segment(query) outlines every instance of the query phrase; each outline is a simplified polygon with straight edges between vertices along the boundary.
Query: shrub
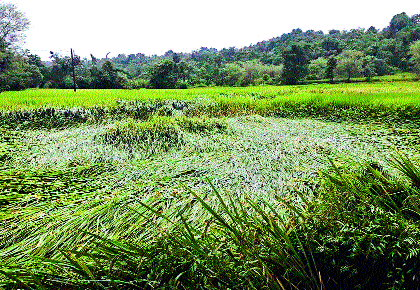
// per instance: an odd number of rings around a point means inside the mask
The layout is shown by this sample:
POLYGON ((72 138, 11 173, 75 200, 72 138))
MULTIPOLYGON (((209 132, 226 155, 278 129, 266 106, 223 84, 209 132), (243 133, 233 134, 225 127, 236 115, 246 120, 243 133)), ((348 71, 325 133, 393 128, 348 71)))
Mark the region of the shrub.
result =
POLYGON ((410 53, 411 57, 410 60, 413 67, 414 72, 416 72, 420 77, 420 40, 419 40, 416 42, 411 44, 410 47, 410 53))
POLYGON ((187 82, 178 80, 176 86, 176 88, 181 89, 187 89, 188 87, 188 86, 187 82))
POLYGON ((317 59, 310 61, 310 62, 308 66, 308 74, 307 78, 311 80, 320 80, 326 78, 326 71, 328 60, 325 58, 321 57, 317 59))
POLYGON ((150 84, 149 80, 140 78, 140 79, 129 80, 128 84, 129 86, 129 88, 134 89, 149 88, 150 84))

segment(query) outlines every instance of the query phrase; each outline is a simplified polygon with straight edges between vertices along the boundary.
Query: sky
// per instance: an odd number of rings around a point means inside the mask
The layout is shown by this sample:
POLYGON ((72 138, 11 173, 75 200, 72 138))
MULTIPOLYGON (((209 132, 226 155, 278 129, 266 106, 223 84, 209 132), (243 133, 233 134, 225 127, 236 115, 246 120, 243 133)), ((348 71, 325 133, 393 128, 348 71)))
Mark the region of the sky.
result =
POLYGON ((91 53, 98 58, 103 58, 109 51, 111 56, 134 53, 155 54, 160 55, 171 49, 176 52, 190 52, 201 47, 226 48, 233 46, 239 48, 278 36, 298 27, 304 31, 311 29, 327 32, 332 29, 345 30, 361 27, 366 29, 372 26, 381 29, 387 26, 393 15, 403 12, 411 15, 420 13, 419 1, 384 1, 354 0, 348 1, 326 0, 311 1, 293 0, 284 1, 260 0, 180 0, 176 1, 166 0, 131 1, 127 0, 115 0, 101 1, 79 0, 64 1, 56 0, 0 0, 0 2, 10 2, 16 4, 20 10, 24 12, 31 22, 24 47, 41 56, 43 60, 48 60, 49 51, 59 52, 63 55, 68 55, 72 47, 79 56, 88 57, 91 53))

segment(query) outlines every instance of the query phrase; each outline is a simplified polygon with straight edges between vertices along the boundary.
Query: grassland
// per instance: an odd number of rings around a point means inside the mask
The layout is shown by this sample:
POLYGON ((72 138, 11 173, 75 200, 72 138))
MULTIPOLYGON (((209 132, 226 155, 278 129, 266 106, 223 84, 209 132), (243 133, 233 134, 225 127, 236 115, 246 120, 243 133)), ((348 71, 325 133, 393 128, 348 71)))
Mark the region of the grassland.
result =
POLYGON ((116 107, 119 100, 134 100, 138 101, 153 100, 177 100, 186 101, 198 98, 208 98, 213 100, 217 103, 235 103, 238 107, 247 105, 251 108, 263 111, 282 103, 313 103, 321 105, 337 104, 350 106, 354 105, 377 106, 418 106, 420 102, 417 95, 420 89, 418 81, 401 81, 382 81, 367 83, 318 84, 299 86, 270 86, 248 87, 211 87, 182 90, 150 90, 146 89, 138 90, 79 90, 75 93, 71 90, 39 89, 27 90, 20 92, 2 92, 1 97, 0 110, 25 110, 49 107, 64 108, 72 108, 76 107, 87 108, 98 106, 116 107))
POLYGON ((11 289, 366 289, 417 289, 420 284, 418 273, 420 257, 420 202, 419 129, 420 91, 419 82, 394 80, 380 82, 330 85, 311 85, 291 87, 205 88, 184 90, 80 91, 35 90, 2 93, 0 124, 0 288, 11 289))
POLYGON ((268 86, 237 88, 200 88, 180 90, 78 90, 76 93, 70 90, 28 90, 21 92, 5 92, 1 94, 0 111, 0 124, 11 128, 30 126, 56 127, 61 124, 65 126, 89 121, 102 120, 107 116, 114 120, 116 116, 138 118, 146 118, 159 108, 170 113, 172 106, 177 107, 181 106, 184 112, 192 116, 202 115, 215 116, 231 116, 243 114, 258 114, 263 116, 320 118, 329 121, 349 121, 356 122, 363 121, 403 125, 420 123, 420 102, 418 97, 420 89, 418 81, 404 80, 407 76, 403 75, 390 80, 383 78, 376 82, 364 83, 319 84, 299 86, 268 86), (188 112, 183 108, 188 105, 188 112))

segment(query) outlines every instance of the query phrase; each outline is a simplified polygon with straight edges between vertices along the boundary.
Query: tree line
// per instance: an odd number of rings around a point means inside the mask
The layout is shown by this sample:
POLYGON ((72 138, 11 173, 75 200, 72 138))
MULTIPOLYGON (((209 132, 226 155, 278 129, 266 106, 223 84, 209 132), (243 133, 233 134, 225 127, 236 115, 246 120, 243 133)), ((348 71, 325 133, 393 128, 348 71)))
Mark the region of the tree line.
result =
POLYGON ((226 48, 220 50, 204 47, 189 53, 177 53, 171 50, 162 55, 147 56, 141 53, 128 55, 122 54, 112 58, 97 58, 91 54, 89 58, 63 56, 55 52, 50 52, 50 61, 44 63, 38 56, 19 49, 19 44, 29 26, 29 19, 12 4, 0 4, 0 90, 20 90, 28 88, 73 88, 72 69, 75 70, 77 88, 89 89, 136 88, 182 88, 204 86, 243 86, 267 84, 277 84, 293 85, 308 81, 325 80, 332 82, 338 79, 349 82, 353 78, 365 78, 368 82, 372 77, 410 71, 420 73, 420 14, 410 16, 403 12, 393 16, 388 26, 381 30, 371 27, 367 29, 359 28, 348 31, 331 30, 327 33, 320 31, 295 29, 278 37, 239 49, 234 47, 226 48))

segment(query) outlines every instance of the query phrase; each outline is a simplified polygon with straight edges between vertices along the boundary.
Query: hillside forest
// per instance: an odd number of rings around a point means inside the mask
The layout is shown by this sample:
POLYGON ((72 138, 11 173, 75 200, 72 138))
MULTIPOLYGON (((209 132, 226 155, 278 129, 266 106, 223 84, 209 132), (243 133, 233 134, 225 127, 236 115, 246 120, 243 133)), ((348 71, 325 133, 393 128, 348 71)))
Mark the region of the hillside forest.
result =
POLYGON ((396 14, 390 21, 388 26, 381 30, 374 27, 352 29, 348 31, 331 30, 327 33, 321 31, 294 29, 289 33, 242 48, 231 47, 220 49, 203 47, 189 53, 168 51, 163 55, 147 55, 140 53, 127 55, 122 53, 115 57, 100 58, 91 54, 89 58, 83 58, 75 54, 72 60, 70 54, 65 56, 51 50, 49 61, 42 61, 39 56, 21 48, 24 33, 29 27, 30 23, 25 14, 12 4, 1 4, 0 9, 0 91, 21 90, 29 88, 74 88, 73 71, 76 87, 81 89, 146 88, 180 88, 212 86, 247 86, 267 84, 278 85, 291 85, 319 81, 329 82, 340 81, 350 82, 354 77, 368 81, 373 77, 411 71, 420 73, 420 13, 410 16, 405 13, 396 14))

